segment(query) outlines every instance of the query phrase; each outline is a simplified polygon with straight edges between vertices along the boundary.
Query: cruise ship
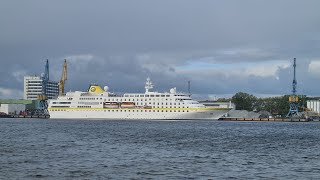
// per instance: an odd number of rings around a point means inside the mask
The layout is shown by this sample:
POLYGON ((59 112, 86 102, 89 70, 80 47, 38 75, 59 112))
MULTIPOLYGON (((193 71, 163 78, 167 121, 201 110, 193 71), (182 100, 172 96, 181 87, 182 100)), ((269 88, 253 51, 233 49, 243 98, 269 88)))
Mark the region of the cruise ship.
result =
POLYGON ((67 92, 66 95, 61 96, 48 102, 48 110, 51 118, 54 119, 104 119, 110 119, 114 120, 119 119, 136 119, 175 120, 179 120, 218 119, 230 110, 232 108, 223 106, 207 107, 192 99, 190 94, 186 93, 178 93, 176 88, 171 88, 169 92, 160 93, 152 91, 154 86, 149 77, 145 84, 145 93, 126 93, 122 95, 118 95, 109 91, 109 88, 106 86, 102 89, 99 85, 95 84, 90 85, 88 91, 84 92, 79 91, 71 92, 67 92))

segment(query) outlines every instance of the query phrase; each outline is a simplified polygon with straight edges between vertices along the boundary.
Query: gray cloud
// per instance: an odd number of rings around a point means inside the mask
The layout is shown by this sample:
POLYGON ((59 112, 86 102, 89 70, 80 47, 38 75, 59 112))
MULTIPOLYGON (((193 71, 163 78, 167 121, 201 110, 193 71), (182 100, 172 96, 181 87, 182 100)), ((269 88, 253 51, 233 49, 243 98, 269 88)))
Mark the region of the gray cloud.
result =
MULTIPOLYGON (((224 65, 249 63, 244 71, 253 71, 250 62, 268 66, 268 62, 291 61, 294 56, 298 58, 301 72, 298 79, 304 93, 312 95, 318 95, 319 87, 315 85, 319 78, 307 70, 311 60, 320 60, 320 24, 319 1, 315 0, 301 1, 297 0, 267 1, 243 0, 218 1, 206 0, 201 1, 189 0, 176 0, 152 1, 148 0, 126 1, 87 1, 81 0, 59 1, 49 1, 35 0, 25 1, 5 0, 0 2, 0 22, 1 26, 0 37, 0 76, 3 77, 0 82, 0 87, 6 89, 12 89, 17 91, 22 89, 21 77, 26 74, 39 74, 43 71, 46 58, 50 60, 51 72, 52 79, 58 80, 61 74, 63 59, 67 58, 69 62, 69 74, 67 89, 78 90, 85 90, 88 84, 94 82, 101 84, 107 84, 116 91, 123 92, 128 91, 139 92, 143 91, 144 81, 149 75, 155 82, 159 91, 165 91, 174 85, 186 92, 187 81, 191 80, 193 93, 204 94, 231 94, 241 90, 259 94, 287 94, 290 89, 292 78, 290 72, 292 67, 280 67, 274 76, 245 73, 239 74, 236 68, 224 69, 224 65), (195 65, 200 62, 207 63, 221 68, 209 70, 197 69, 195 65), (195 66, 193 70, 183 68, 187 67, 195 66)), ((274 71, 275 66, 269 68, 274 71)))

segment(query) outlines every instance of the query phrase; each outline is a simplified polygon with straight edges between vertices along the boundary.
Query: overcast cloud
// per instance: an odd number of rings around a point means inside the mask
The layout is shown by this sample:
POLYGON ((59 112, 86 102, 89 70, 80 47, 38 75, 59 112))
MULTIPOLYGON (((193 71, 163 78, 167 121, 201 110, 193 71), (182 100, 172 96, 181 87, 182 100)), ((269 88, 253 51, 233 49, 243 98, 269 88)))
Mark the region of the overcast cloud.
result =
POLYGON ((66 90, 86 90, 91 82, 109 86, 115 92, 144 92, 144 81, 149 76, 154 82, 158 91, 165 91, 176 86, 179 91, 187 91, 187 81, 191 80, 192 92, 198 98, 221 97, 243 91, 258 95, 279 95, 291 93, 293 57, 297 57, 298 93, 313 96, 320 96, 320 87, 318 83, 320 79, 320 1, 316 0, 240 0, 157 0, 110 0, 70 0, 66 1, 32 0, 25 1, 11 0, 1 0, 0 5, 0 98, 22 98, 24 75, 39 75, 43 72, 46 58, 50 60, 50 79, 58 81, 61 75, 63 61, 66 57, 68 64, 68 77, 66 90))

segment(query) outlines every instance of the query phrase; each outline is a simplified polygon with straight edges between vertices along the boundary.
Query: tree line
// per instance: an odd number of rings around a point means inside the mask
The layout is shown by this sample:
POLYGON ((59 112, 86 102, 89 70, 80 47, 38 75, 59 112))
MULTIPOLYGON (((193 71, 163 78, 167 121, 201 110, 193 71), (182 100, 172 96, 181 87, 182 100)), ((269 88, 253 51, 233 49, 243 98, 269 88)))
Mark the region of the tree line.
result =
MULTIPOLYGON (((246 93, 242 92, 238 92, 230 99, 222 98, 217 100, 220 101, 226 101, 224 102, 232 101, 236 106, 236 110, 243 110, 259 112, 262 111, 267 111, 271 113, 273 115, 278 115, 283 116, 287 115, 287 114, 289 110, 289 96, 291 95, 287 95, 276 97, 259 98, 251 94, 246 93)), ((305 95, 298 95, 299 99, 298 103, 299 109, 299 111, 303 111, 306 106, 307 100, 312 99, 310 98, 309 98, 305 95)))

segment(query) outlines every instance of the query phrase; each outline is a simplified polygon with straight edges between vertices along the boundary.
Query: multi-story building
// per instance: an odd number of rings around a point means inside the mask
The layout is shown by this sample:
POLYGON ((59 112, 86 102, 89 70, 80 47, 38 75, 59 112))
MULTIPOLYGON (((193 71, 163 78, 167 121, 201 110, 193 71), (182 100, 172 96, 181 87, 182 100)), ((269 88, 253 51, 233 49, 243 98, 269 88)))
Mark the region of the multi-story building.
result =
POLYGON ((39 76, 25 76, 24 79, 24 99, 29 100, 36 100, 38 99, 38 95, 45 95, 49 98, 47 99, 53 99, 57 97, 59 93, 59 87, 58 82, 48 80, 48 81, 49 82, 45 83, 44 79, 39 76), (46 87, 45 85, 46 83, 46 87))

